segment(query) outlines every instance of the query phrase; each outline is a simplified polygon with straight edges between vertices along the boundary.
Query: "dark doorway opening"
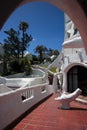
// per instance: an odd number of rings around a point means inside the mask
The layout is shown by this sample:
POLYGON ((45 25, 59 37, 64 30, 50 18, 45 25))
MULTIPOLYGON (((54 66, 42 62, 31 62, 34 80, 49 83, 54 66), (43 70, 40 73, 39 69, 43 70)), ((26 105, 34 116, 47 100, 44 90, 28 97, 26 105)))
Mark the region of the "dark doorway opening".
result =
POLYGON ((73 67, 68 71, 67 76, 67 78, 68 92, 72 92, 76 90, 78 88, 80 88, 82 91, 82 95, 87 96, 87 68, 86 68, 82 66, 77 66, 79 65, 73 67))

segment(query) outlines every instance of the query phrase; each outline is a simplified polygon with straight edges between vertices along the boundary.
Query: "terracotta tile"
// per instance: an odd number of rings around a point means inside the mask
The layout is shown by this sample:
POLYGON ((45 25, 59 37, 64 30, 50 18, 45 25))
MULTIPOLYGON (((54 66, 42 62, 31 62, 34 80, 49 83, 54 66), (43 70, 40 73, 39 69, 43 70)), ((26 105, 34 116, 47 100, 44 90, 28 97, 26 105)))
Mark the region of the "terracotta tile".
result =
POLYGON ((25 128, 26 124, 26 123, 19 122, 21 123, 17 124, 17 126, 16 125, 15 129, 16 130, 16 127, 17 129, 21 129, 25 128))
POLYGON ((44 127, 42 126, 38 126, 33 129, 35 130, 44 130, 44 127))
POLYGON ((34 130, 35 126, 31 125, 27 125, 24 130, 34 130))
POLYGON ((16 128, 15 126, 14 130, 24 130, 21 128, 16 128))
POLYGON ((56 128, 52 127, 44 127, 44 130, 58 130, 56 128))
POLYGON ((20 129, 29 130, 87 130, 87 105, 81 104, 77 102, 73 101, 71 104, 71 109, 69 110, 63 110, 59 108, 61 104, 57 101, 54 100, 54 98, 58 95, 56 94, 55 94, 52 96, 44 102, 41 104, 35 109, 24 118, 13 130, 22 130, 20 129))

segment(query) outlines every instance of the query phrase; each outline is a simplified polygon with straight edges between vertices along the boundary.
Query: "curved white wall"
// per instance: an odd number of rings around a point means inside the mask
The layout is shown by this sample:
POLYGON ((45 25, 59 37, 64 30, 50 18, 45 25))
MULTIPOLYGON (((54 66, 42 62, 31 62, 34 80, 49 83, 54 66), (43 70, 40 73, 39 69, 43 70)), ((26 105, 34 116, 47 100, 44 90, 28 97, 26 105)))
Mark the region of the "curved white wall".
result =
POLYGON ((27 87, 29 88, 20 89, 16 91, 6 93, 2 94, 0 94, 0 130, 2 130, 11 123, 25 112, 28 110, 34 105, 40 101, 48 96, 53 93, 53 87, 49 85, 47 84, 49 83, 44 83, 46 84, 32 86, 31 88, 27 87), (26 97, 24 98, 26 99, 22 100, 22 96, 26 97))

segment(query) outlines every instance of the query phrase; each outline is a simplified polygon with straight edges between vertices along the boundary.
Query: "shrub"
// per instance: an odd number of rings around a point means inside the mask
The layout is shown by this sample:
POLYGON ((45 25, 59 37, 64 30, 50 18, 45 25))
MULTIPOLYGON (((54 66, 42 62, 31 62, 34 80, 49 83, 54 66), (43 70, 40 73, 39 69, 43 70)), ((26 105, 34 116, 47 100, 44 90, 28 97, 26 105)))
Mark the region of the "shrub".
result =
POLYGON ((31 72, 31 64, 29 60, 25 57, 20 59, 15 59, 10 62, 10 71, 17 72, 18 73, 22 72, 26 72, 26 74, 30 74, 31 72))
POLYGON ((21 71, 21 66, 18 60, 16 59, 15 59, 11 61, 10 64, 10 71, 19 72, 21 71))

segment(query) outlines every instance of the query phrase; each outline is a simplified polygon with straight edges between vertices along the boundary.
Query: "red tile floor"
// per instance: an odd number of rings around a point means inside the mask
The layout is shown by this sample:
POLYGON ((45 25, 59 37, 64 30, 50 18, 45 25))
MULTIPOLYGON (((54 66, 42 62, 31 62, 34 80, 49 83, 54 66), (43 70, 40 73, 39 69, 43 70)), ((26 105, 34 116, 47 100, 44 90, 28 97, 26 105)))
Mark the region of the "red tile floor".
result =
POLYGON ((54 100, 55 97, 57 97, 57 94, 53 94, 52 96, 42 103, 32 111, 16 125, 13 129, 14 130, 87 130, 87 105, 79 103, 75 101, 74 100, 71 104, 71 109, 69 110, 63 110, 59 108, 61 104, 57 101, 54 100))

